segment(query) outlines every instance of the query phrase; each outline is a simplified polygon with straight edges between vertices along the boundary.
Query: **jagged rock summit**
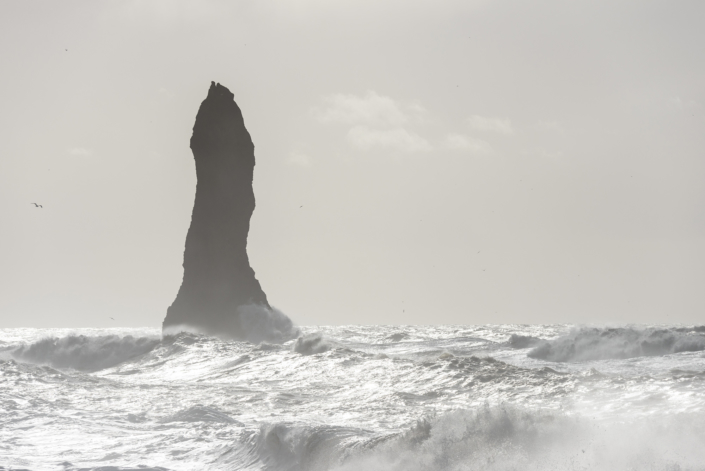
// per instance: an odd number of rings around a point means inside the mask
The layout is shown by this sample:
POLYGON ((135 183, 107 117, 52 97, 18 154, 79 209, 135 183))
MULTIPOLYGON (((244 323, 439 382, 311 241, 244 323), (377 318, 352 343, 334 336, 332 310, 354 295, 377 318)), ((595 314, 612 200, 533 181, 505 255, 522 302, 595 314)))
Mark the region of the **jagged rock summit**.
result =
POLYGON ((184 257, 184 275, 181 287, 163 322, 163 332, 167 334, 183 331, 195 331, 226 338, 255 341, 285 341, 299 333, 289 318, 279 311, 271 307, 250 265, 246 249, 250 220, 255 207, 255 199, 252 185, 255 162, 254 145, 244 123, 241 111, 234 100, 234 95, 224 86, 212 82, 207 96, 199 108, 190 142, 196 165, 197 185, 191 223, 186 239, 184 257))

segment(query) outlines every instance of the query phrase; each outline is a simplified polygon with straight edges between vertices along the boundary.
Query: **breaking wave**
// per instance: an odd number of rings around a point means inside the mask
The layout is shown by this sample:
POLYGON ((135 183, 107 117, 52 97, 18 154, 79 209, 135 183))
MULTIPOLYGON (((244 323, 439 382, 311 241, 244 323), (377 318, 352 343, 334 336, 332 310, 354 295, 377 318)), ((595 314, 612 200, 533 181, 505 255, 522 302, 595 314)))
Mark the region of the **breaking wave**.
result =
POLYGON ((490 348, 476 349, 478 335, 448 327, 401 328, 397 327, 302 327, 303 335, 284 344, 254 343, 185 333, 159 338, 159 329, 84 331, 55 330, 6 332, 0 349, 0 469, 63 469, 67 471, 187 470, 196 469, 259 471, 438 471, 483 470, 491 471, 598 470, 705 471, 705 375, 703 354, 665 356, 631 360, 594 364, 553 365, 525 358, 548 344, 554 357, 578 361, 586 348, 600 352, 596 358, 699 349, 705 333, 703 328, 628 327, 617 329, 577 329, 554 339, 566 327, 492 330, 490 348))
POLYGON ((209 407, 201 405, 196 405, 186 409, 182 410, 159 421, 163 423, 180 422, 213 422, 231 424, 236 424, 240 426, 244 425, 235 420, 228 415, 214 407, 209 407))
POLYGON ((535 337, 515 334, 512 334, 508 340, 507 343, 508 346, 515 349, 522 349, 532 347, 543 342, 543 340, 535 337))
POLYGON ((71 335, 64 337, 53 337, 45 338, 29 344, 19 346, 12 351, 12 356, 19 360, 35 363, 49 365, 55 368, 69 368, 86 372, 95 371, 114 366, 132 358, 142 355, 150 351, 160 342, 159 338, 110 335, 98 336, 71 335))
POLYGON ((434 418, 421 420, 410 431, 353 456, 334 469, 338 471, 350 471, 364 469, 372 471, 491 470, 601 470, 634 469, 668 470, 679 469, 704 470, 705 454, 699 444, 705 437, 705 428, 693 417, 672 418, 661 423, 649 423, 645 421, 630 423, 599 424, 558 414, 505 407, 492 408, 486 407, 475 411, 461 410, 447 413, 434 418))
POLYGON ((527 354, 532 358, 558 362, 573 362, 612 359, 624 359, 645 356, 658 356, 684 352, 705 351, 705 338, 702 327, 667 329, 627 327, 621 328, 587 328, 583 327, 572 331, 565 335, 555 339, 541 342, 527 354))
POLYGON ((294 351, 303 355, 311 355, 325 352, 335 347, 335 345, 323 336, 321 333, 316 332, 301 336, 296 341, 293 347, 294 351))
POLYGON ((278 309, 273 307, 269 308, 253 304, 238 307, 242 328, 245 333, 245 340, 255 343, 264 342, 262 341, 270 342, 281 343, 294 338, 299 334, 299 329, 296 327, 291 319, 278 309))
POLYGON ((640 420, 627 423, 599 423, 558 413, 509 407, 486 407, 475 410, 457 410, 422 419, 405 432, 383 435, 375 434, 358 429, 325 425, 304 425, 289 423, 264 424, 258 432, 245 437, 245 447, 236 447, 221 456, 217 464, 235 466, 239 469, 290 471, 450 471, 472 470, 505 471, 520 469, 524 471, 563 470, 614 470, 645 469, 662 471, 683 470, 705 470, 705 453, 700 443, 705 439, 702 417, 678 416, 652 421, 640 420))
POLYGON ((276 308, 253 304, 249 304, 237 307, 237 316, 230 319, 220 328, 215 330, 205 326, 186 323, 172 324, 164 327, 162 332, 165 337, 171 337, 183 333, 189 333, 214 337, 227 341, 232 340, 245 341, 256 344, 261 342, 274 343, 282 343, 294 339, 300 334, 300 330, 286 314, 276 308))

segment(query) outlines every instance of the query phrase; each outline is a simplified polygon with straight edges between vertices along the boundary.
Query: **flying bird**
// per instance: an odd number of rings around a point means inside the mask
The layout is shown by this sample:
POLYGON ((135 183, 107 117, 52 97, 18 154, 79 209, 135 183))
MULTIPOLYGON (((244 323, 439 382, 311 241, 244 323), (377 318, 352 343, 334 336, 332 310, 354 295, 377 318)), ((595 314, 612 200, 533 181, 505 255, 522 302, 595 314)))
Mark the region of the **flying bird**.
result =
POLYGON ((114 318, 110 317, 110 319, 115 320, 114 318))
POLYGON ((43 208, 43 206, 39 204, 35 203, 31 203, 29 204, 34 204, 35 206, 36 207, 43 208))

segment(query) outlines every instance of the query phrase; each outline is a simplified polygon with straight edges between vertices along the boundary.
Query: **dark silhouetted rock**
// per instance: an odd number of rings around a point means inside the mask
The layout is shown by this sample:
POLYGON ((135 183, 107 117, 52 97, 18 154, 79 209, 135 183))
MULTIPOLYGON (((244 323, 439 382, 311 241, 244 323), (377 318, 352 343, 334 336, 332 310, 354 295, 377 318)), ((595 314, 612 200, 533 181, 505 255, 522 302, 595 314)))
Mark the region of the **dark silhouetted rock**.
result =
POLYGON ((255 201, 252 184, 255 163, 254 145, 244 123, 241 111, 227 88, 219 84, 211 83, 208 95, 199 108, 190 143, 196 165, 197 181, 196 194, 191 223, 185 243, 183 282, 175 300, 167 312, 163 327, 165 333, 191 330, 227 338, 255 341, 282 341, 294 337, 298 331, 284 314, 271 307, 250 265, 246 250, 250 219, 255 207, 255 201))

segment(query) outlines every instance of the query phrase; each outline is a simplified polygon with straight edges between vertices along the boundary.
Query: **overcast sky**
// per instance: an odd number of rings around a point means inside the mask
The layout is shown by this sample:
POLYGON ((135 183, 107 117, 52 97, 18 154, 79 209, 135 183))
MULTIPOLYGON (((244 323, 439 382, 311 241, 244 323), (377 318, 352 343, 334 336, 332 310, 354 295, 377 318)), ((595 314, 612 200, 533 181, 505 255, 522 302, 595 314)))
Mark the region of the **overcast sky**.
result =
POLYGON ((248 244, 251 263, 271 303, 302 324, 339 324, 705 322, 705 4, 702 0, 368 1, 196 1, 1 1, 0 19, 0 327, 159 326, 181 283, 183 249, 195 192, 195 168, 189 142, 196 113, 213 80, 232 90, 255 144, 255 207, 248 244))

